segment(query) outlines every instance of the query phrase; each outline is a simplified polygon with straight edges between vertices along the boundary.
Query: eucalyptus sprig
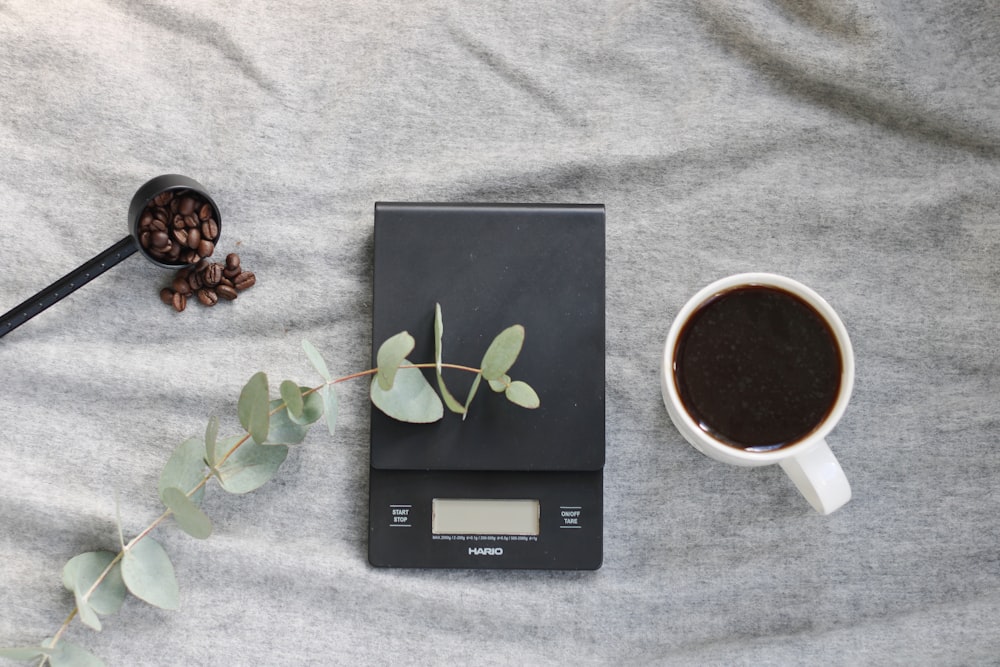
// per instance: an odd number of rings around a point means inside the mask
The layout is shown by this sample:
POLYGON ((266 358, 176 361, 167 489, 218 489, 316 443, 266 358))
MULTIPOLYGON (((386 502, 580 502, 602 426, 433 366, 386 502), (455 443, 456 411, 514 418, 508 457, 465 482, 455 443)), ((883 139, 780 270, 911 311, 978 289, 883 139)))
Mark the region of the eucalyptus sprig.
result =
POLYGON ((324 382, 311 388, 287 379, 279 384, 278 397, 272 399, 267 374, 257 371, 242 388, 237 404, 237 416, 244 433, 220 438, 218 417, 210 417, 203 436, 189 438, 176 447, 158 478, 158 495, 166 510, 148 526, 126 543, 117 502, 116 515, 118 551, 88 551, 69 560, 62 570, 62 585, 73 594, 75 606, 54 635, 36 646, 0 648, 0 657, 22 661, 38 661, 38 667, 101 667, 105 663, 84 648, 63 638, 75 618, 96 632, 102 629, 101 617, 117 613, 128 593, 154 606, 173 611, 179 608, 180 591, 172 563, 163 546, 149 535, 171 516, 182 530, 198 540, 210 537, 213 523, 201 507, 207 486, 214 480, 226 492, 240 494, 255 490, 273 477, 289 453, 289 447, 303 442, 310 426, 323 418, 332 437, 338 416, 337 384, 371 375, 370 398, 375 407, 396 420, 425 424, 444 418, 444 406, 465 418, 482 380, 513 403, 531 409, 539 407, 539 397, 526 382, 511 379, 508 373, 522 349, 526 330, 520 325, 512 325, 496 336, 484 354, 479 368, 442 362, 443 321, 440 305, 436 304, 434 324, 435 361, 413 364, 408 358, 415 346, 415 339, 404 330, 383 342, 377 352, 375 368, 334 378, 317 348, 303 339, 303 351, 324 382), (459 402, 445 386, 442 369, 452 369, 476 374, 464 402, 459 402), (434 368, 440 397, 421 370, 434 368))

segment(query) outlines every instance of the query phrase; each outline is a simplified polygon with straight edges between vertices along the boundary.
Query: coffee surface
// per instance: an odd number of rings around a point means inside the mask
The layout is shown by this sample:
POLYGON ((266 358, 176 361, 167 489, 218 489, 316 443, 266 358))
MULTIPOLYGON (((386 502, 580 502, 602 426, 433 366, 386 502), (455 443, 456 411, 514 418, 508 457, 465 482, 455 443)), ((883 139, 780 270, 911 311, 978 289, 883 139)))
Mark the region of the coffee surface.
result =
POLYGON ((835 336, 824 318, 799 297, 778 288, 745 285, 719 294, 694 312, 680 332, 674 358, 675 376, 682 404, 702 429, 720 441, 737 448, 753 451, 768 451, 797 442, 813 431, 830 414, 840 387, 842 362, 835 336))

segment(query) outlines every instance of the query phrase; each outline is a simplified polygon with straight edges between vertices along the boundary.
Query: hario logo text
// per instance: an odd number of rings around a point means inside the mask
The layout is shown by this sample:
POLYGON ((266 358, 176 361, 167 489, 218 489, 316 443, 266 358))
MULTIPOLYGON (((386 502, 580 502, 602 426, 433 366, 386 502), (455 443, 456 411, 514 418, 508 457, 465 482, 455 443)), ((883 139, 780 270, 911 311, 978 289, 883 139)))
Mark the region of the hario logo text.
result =
POLYGON ((467 553, 471 556, 499 556, 503 555, 503 548, 501 547, 492 548, 488 547, 470 547, 467 553))

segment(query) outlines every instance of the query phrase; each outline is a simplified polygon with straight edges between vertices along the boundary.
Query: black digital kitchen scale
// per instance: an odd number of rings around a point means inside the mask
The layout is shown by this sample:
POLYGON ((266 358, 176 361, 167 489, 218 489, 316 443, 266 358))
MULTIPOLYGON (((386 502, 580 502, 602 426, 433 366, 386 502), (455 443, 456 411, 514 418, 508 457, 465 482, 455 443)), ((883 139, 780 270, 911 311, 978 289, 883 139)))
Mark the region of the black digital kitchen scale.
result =
MULTIPOLYGON (((477 367, 494 336, 512 324, 522 324, 527 332, 521 353, 508 375, 532 385, 542 404, 532 411, 513 404, 483 383, 465 418, 446 410, 444 419, 428 425, 397 422, 373 407, 371 415, 369 561, 381 567, 597 569, 603 561, 603 469, 605 458, 605 212, 601 205, 485 205, 378 203, 375 207, 374 256, 373 355, 384 340, 405 329, 417 340, 411 362, 434 361, 434 304, 441 304, 444 325, 443 361, 477 367)), ((450 391, 463 402, 475 375, 446 369, 442 373, 450 391)), ((426 371, 428 380, 437 387, 433 369, 426 371)))

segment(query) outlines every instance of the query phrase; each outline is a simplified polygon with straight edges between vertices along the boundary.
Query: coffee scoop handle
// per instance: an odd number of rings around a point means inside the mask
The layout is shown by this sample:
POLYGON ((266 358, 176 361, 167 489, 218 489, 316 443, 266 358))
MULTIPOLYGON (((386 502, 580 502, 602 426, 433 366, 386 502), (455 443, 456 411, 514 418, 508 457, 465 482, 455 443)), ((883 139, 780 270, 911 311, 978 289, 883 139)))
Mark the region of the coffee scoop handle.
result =
POLYGON ((134 236, 130 235, 119 241, 90 260, 53 283, 0 317, 0 337, 5 335, 114 266, 138 250, 138 243, 134 236))
POLYGON ((801 493, 817 512, 824 515, 831 513, 846 503, 851 497, 850 485, 840 465, 825 440, 819 440, 805 451, 781 460, 780 465, 801 493))

